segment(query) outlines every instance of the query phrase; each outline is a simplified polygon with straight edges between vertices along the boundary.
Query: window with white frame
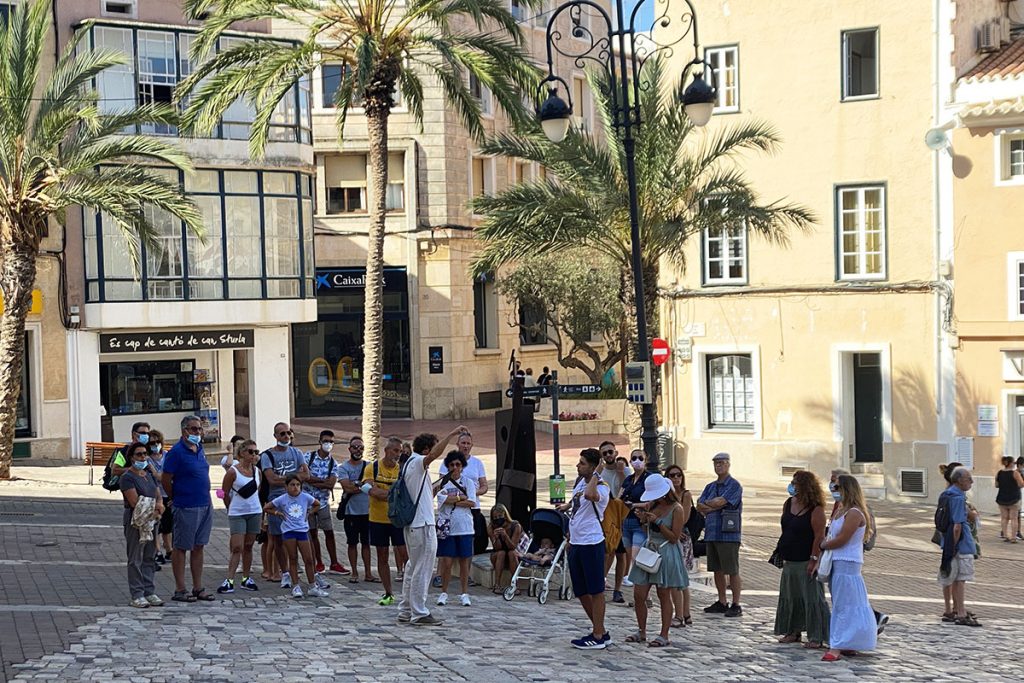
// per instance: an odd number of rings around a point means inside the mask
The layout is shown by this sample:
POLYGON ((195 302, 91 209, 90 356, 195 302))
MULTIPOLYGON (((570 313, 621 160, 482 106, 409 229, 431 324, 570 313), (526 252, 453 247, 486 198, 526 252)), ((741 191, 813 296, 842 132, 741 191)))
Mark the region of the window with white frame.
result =
MULTIPOLYGON (((139 105, 157 103, 172 104, 174 91, 177 81, 176 73, 177 59, 174 33, 159 31, 138 30, 136 38, 138 47, 138 69, 137 74, 139 105)), ((169 135, 176 134, 176 127, 164 124, 144 124, 140 129, 145 134, 169 135)))
MULTIPOLYGON (((714 70, 717 89, 717 97, 713 113, 727 113, 739 111, 738 52, 738 45, 712 48, 708 48, 705 52, 705 58, 714 70)), ((710 84, 710 79, 706 76, 705 80, 710 84)))
POLYGON ((367 212, 367 158, 365 154, 328 155, 324 160, 327 205, 326 214, 363 213, 367 212))
POLYGON ((546 29, 550 18, 553 5, 551 0, 540 0, 534 4, 533 25, 538 28, 546 29))
POLYGON ((581 76, 574 76, 572 80, 573 122, 579 130, 588 132, 592 130, 593 126, 592 110, 590 100, 590 95, 585 77, 581 76))
POLYGON ((474 332, 476 348, 498 348, 498 299, 496 290, 494 272, 489 272, 474 278, 474 332))
POLYGON ((473 156, 471 159, 470 176, 471 175, 470 181, 471 197, 475 198, 487 195, 492 195, 494 191, 494 171, 493 158, 473 156))
POLYGON ((385 202, 387 211, 398 213, 404 212, 405 208, 405 157, 404 153, 390 153, 388 157, 388 181, 385 202))
POLYGON ((879 91, 878 28, 842 31, 842 100, 877 97, 879 91))
POLYGON ((1010 252, 1007 259, 1008 307, 1008 320, 1024 320, 1024 252, 1010 252))
POLYGON ((747 228, 744 222, 733 225, 724 225, 707 228, 703 233, 703 272, 705 285, 741 284, 747 283, 747 228))
POLYGON ((735 429, 754 430, 756 406, 752 358, 750 354, 709 354, 704 357, 705 363, 707 410, 707 428, 712 429, 735 429))
POLYGON ((482 84, 479 78, 474 73, 469 73, 469 89, 471 96, 475 98, 479 103, 482 114, 489 115, 492 113, 491 92, 486 86, 482 84))
POLYGON ((998 129, 995 135, 996 185, 1017 185, 1024 184, 1024 128, 998 129))
POLYGON ((1024 178, 1024 135, 1008 139, 1008 174, 1010 178, 1024 178))
POLYGON ((836 189, 837 280, 885 279, 886 243, 885 208, 885 185, 867 185, 851 187, 840 187, 836 189))

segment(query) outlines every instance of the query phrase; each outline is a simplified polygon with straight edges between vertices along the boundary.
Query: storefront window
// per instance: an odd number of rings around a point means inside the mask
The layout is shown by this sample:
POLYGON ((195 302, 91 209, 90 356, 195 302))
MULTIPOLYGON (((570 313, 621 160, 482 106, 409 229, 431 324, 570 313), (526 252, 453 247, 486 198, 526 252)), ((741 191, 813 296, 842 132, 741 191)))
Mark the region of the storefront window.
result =
POLYGON ((101 396, 108 413, 114 415, 192 411, 197 409, 196 394, 194 382, 194 360, 189 359, 183 360, 176 360, 121 363, 100 363, 100 384, 101 396))
POLYGON ((31 406, 31 400, 30 363, 32 357, 30 353, 29 333, 26 332, 25 337, 24 352, 22 366, 22 374, 21 389, 16 408, 15 438, 21 438, 33 437, 31 406))

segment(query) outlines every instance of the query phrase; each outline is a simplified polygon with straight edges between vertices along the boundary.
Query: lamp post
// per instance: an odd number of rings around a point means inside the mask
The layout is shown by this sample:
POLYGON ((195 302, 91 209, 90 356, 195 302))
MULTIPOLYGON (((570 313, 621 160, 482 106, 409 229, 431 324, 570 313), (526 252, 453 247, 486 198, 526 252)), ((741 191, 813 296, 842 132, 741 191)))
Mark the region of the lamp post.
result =
MULTIPOLYGON (((615 134, 621 136, 626 161, 631 239, 631 266, 633 278, 638 342, 637 362, 650 363, 650 354, 645 307, 640 227, 635 162, 635 132, 642 124, 640 111, 641 71, 647 60, 658 53, 670 54, 691 33, 695 57, 684 68, 681 80, 684 84, 688 73, 697 66, 700 70, 681 94, 686 114, 695 126, 704 126, 710 119, 716 98, 716 80, 714 70, 700 55, 695 8, 690 0, 684 0, 688 10, 670 14, 670 6, 678 6, 665 0, 652 0, 656 7, 663 7, 647 33, 638 33, 637 22, 640 10, 647 0, 639 0, 627 18, 622 0, 614 0, 615 22, 601 6, 590 0, 570 0, 553 11, 547 26, 547 75, 538 86, 538 101, 548 93, 536 111, 544 133, 554 143, 561 142, 567 134, 572 113, 572 89, 564 79, 555 73, 555 59, 560 55, 570 59, 576 67, 583 68, 589 60, 606 74, 612 100, 610 113, 615 134), (584 7, 592 19, 603 20, 606 31, 595 31, 581 22, 584 7), (571 22, 570 36, 564 36, 555 23, 566 12, 571 22), (567 101, 558 96, 558 85, 565 86, 567 101), (703 77, 710 74, 710 85, 703 77)), ((651 402, 642 404, 642 441, 649 468, 654 469, 660 464, 657 449, 657 420, 652 396, 651 402)))

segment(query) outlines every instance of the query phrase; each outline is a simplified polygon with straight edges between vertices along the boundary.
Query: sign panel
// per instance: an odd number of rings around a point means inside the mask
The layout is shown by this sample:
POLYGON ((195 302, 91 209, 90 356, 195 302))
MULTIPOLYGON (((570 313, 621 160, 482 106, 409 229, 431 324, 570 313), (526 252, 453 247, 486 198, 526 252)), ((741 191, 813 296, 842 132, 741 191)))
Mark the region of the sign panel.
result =
POLYGON ((652 361, 656 367, 663 364, 668 360, 670 352, 670 348, 668 343, 665 339, 659 338, 654 338, 652 341, 652 361))
MULTIPOLYGON (((316 273, 316 292, 317 296, 336 294, 348 294, 364 290, 365 286, 366 273, 365 268, 317 268, 316 273)), ((383 274, 384 283, 383 290, 405 292, 407 288, 407 272, 405 268, 397 267, 385 267, 383 274)))
POLYGON ((439 346, 430 346, 428 350, 429 370, 429 374, 443 374, 444 369, 443 354, 443 347, 439 346))
POLYGON ((166 331, 143 333, 100 334, 100 353, 106 353, 177 351, 191 350, 232 349, 252 348, 254 344, 254 329, 240 329, 236 330, 166 331))

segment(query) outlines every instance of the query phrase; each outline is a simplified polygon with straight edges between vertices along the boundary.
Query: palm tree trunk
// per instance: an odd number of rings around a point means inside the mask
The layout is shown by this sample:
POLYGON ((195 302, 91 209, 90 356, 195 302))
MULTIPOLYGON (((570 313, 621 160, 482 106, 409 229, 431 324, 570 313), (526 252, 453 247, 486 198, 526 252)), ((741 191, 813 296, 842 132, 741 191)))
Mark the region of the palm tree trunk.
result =
POLYGON ((382 404, 383 356, 383 255, 385 233, 388 144, 388 110, 384 107, 367 107, 366 116, 368 128, 370 184, 372 195, 369 210, 370 223, 368 237, 366 264, 363 349, 363 373, 362 436, 368 457, 380 457, 380 445, 382 404))
POLYGON ((29 246, 7 244, 2 247, 3 257, 0 261, 0 285, 4 298, 4 310, 0 323, 0 479, 9 479, 13 452, 13 445, 19 395, 21 390, 24 346, 25 323, 31 304, 32 290, 36 277, 36 251, 29 246))

